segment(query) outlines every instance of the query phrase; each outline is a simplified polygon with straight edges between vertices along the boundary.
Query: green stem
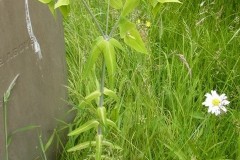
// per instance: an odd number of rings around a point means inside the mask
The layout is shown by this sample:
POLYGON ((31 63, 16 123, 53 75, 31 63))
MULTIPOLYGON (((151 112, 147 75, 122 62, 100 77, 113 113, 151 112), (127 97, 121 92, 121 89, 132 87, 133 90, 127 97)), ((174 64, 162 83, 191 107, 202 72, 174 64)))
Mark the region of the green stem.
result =
POLYGON ((4 135, 5 141, 4 139, 5 143, 5 160, 6 160, 10 159, 8 157, 8 136, 7 121, 7 101, 4 97, 6 96, 4 94, 3 101, 3 114, 4 128, 4 135))
POLYGON ((82 0, 83 3, 86 9, 89 13, 93 19, 93 20, 97 27, 99 31, 102 35, 103 37, 107 37, 106 36, 103 31, 100 25, 94 15, 90 9, 90 8, 84 0, 82 0))
MULTIPOLYGON (((104 85, 105 71, 105 62, 103 58, 102 65, 101 78, 100 87, 100 91, 101 95, 99 101, 99 107, 103 107, 104 99, 104 85)), ((97 131, 98 135, 101 135, 102 133, 102 129, 100 124, 97 131)))
POLYGON ((120 16, 114 25, 111 31, 110 32, 109 37, 112 37, 113 34, 117 28, 120 20, 121 18, 120 16))
POLYGON ((104 85, 105 71, 105 63, 103 58, 102 67, 101 77, 100 88, 100 92, 101 94, 99 102, 99 107, 103 107, 104 99, 104 85))
POLYGON ((106 24, 106 33, 104 34, 108 35, 108 30, 109 20, 109 16, 110 4, 110 0, 108 0, 108 6, 107 11, 106 24))

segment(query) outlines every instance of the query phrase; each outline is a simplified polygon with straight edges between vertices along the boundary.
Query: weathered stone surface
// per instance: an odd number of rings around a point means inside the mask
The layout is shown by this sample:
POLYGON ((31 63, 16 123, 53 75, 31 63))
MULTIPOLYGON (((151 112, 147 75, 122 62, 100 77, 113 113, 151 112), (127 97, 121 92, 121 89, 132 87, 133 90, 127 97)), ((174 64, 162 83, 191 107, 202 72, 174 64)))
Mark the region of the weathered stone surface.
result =
MULTIPOLYGON (((36 0, 0 0, 0 87, 0 97, 4 97, 2 96, 15 76, 20 73, 20 75, 12 92, 8 106, 8 131, 10 133, 19 128, 31 125, 39 125, 41 128, 15 134, 9 147, 9 160, 33 160, 40 159, 41 150, 39 146, 39 137, 40 132, 45 143, 52 133, 57 124, 56 119, 64 119, 68 109, 64 101, 66 98, 66 75, 63 30, 59 20, 55 20, 47 7, 36 0), (25 5, 28 1, 28 6, 25 5)), ((0 159, 4 160, 3 110, 1 98, 0 109, 0 159)), ((54 148, 48 154, 48 160, 54 160, 54 148)))

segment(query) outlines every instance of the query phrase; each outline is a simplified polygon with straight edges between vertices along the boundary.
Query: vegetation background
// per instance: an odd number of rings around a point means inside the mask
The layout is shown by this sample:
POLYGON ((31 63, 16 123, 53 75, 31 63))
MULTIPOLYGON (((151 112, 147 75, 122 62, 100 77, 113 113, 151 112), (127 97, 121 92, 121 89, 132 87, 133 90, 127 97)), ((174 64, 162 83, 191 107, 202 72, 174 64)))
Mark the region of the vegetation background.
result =
MULTIPOLYGON (((109 114, 110 118, 116 122, 121 132, 110 131, 107 137, 124 149, 120 153, 107 148, 103 151, 113 159, 130 160, 171 160, 175 159, 186 160, 218 160, 225 159, 240 160, 240 52, 240 5, 238 0, 227 1, 223 0, 182 0, 183 4, 172 3, 166 4, 156 18, 152 17, 147 1, 142 0, 140 5, 131 16, 132 21, 136 23, 150 54, 148 55, 140 54, 125 46, 126 53, 117 52, 117 57, 116 92, 120 99, 120 104, 107 99, 109 114), (210 115, 202 104, 205 99, 204 95, 212 90, 216 90, 220 93, 226 93, 230 102, 227 113, 219 116, 210 115), (146 22, 150 22, 151 26, 146 26, 146 22)), ((92 116, 88 108, 78 107, 85 96, 96 88, 95 79, 83 76, 83 69, 90 52, 94 39, 100 35, 90 16, 84 7, 81 1, 70 0, 71 13, 64 23, 68 67, 70 102, 74 107, 73 112, 77 113, 74 121, 69 125, 70 129, 81 125, 92 116)), ((91 148, 68 154, 66 150, 81 142, 88 141, 90 137, 95 137, 95 132, 82 133, 79 137, 70 137, 62 153, 62 160, 92 159, 87 156, 95 151, 91 148)), ((102 1, 92 0, 88 2, 95 16, 103 28, 105 29, 107 9, 107 4, 102 1)), ((113 26, 118 17, 116 10, 110 10, 109 27, 113 26)), ((115 39, 119 37, 116 31, 115 39)))

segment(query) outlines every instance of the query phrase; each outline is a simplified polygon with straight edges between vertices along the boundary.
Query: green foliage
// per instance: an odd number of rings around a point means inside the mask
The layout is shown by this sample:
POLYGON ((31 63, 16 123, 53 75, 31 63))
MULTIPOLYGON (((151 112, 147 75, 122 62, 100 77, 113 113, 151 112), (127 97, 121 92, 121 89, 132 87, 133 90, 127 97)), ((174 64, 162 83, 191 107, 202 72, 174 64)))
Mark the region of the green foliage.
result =
MULTIPOLYGON (((121 9, 123 6, 122 0, 109 0, 110 2, 110 6, 116 9, 121 9)), ((108 0, 104 0, 107 2, 108 2, 108 0)))
POLYGON ((92 146, 96 146, 96 141, 87 141, 89 142, 85 142, 77 145, 67 150, 68 152, 72 152, 84 149, 92 146))
POLYGON ((103 45, 103 50, 102 50, 104 57, 104 61, 105 61, 108 73, 109 81, 111 89, 112 88, 114 87, 114 82, 115 78, 114 78, 116 71, 116 65, 117 67, 116 60, 116 52, 114 47, 109 40, 104 40, 103 45))
POLYGON ((11 136, 9 136, 8 131, 8 126, 7 122, 8 118, 8 114, 6 113, 8 113, 7 104, 9 100, 11 93, 12 90, 15 85, 17 80, 19 76, 19 74, 17 74, 12 81, 9 86, 7 90, 4 94, 2 98, 3 100, 3 115, 2 113, 3 117, 3 123, 4 139, 4 150, 5 148, 4 153, 5 160, 8 160, 9 158, 8 148, 10 143, 11 143, 11 136))
MULTIPOLYGON (((87 52, 86 48, 91 50, 86 62, 84 70, 77 68, 77 73, 70 72, 71 76, 76 76, 74 80, 71 84, 77 95, 76 107, 85 105, 84 111, 89 111, 89 106, 96 108, 82 119, 78 117, 74 124, 75 129, 68 134, 73 142, 67 152, 80 151, 79 155, 92 155, 82 149, 95 147, 95 159, 99 160, 109 155, 105 155, 108 148, 123 150, 115 144, 121 144, 121 146, 127 146, 128 151, 121 153, 116 151, 115 155, 110 153, 114 158, 121 154, 126 159, 161 159, 161 155, 163 151, 168 150, 170 154, 164 158, 169 159, 192 159, 188 155, 179 148, 184 148, 188 141, 181 142, 182 139, 177 135, 182 132, 181 130, 171 136, 172 130, 168 130, 167 127, 172 125, 179 126, 177 119, 183 119, 184 123, 195 116, 188 116, 188 111, 184 111, 183 97, 178 95, 176 90, 184 92, 181 87, 177 88, 171 87, 179 80, 174 78, 174 68, 173 64, 177 61, 169 55, 163 46, 167 46, 172 44, 171 42, 167 43, 161 39, 162 33, 159 32, 164 29, 156 27, 160 24, 154 25, 148 33, 143 29, 133 23, 134 19, 131 14, 136 14, 135 11, 140 1, 138 0, 127 0, 123 1, 111 0, 106 0, 112 8, 108 9, 108 5, 102 8, 108 10, 106 24, 106 34, 101 28, 104 24, 104 20, 99 18, 105 16, 105 14, 99 14, 102 16, 95 16, 96 6, 87 6, 93 2, 87 3, 83 0, 84 5, 99 31, 102 35, 97 37, 93 45, 87 42, 87 46, 92 46, 92 48, 86 47, 73 53, 87 52), (161 34, 160 38, 152 39, 147 48, 142 38, 143 31, 153 37, 161 34), (84 86, 79 90, 73 87, 83 86, 78 82, 85 80, 76 80, 82 77, 95 80, 87 81, 88 86, 84 86), (89 137, 93 137, 90 129, 95 129, 96 133, 95 137, 95 141, 88 141, 89 137), (155 120, 145 122, 144 116, 140 121, 137 116, 142 114, 146 115, 148 119, 155 120), (126 60, 128 55, 132 55, 135 63, 130 63, 126 60), (115 111, 117 116, 116 122, 109 119, 109 115, 115 114, 115 111), (119 39, 118 34, 128 47, 122 46, 119 39), (151 71, 145 71, 140 67, 142 63, 151 71), (116 13, 119 17, 116 23, 109 21, 115 18, 116 13), (111 143, 105 139, 115 139, 118 137, 114 144, 111 143), (125 71, 124 75, 118 68, 118 64, 125 71), (134 130, 136 127, 141 128, 141 134, 134 130), (158 68, 162 66, 161 71, 156 71, 152 68, 158 68), (144 55, 134 55, 134 50, 144 55), (118 58, 120 55, 117 51, 123 52, 122 57, 118 58), (119 126, 122 126, 123 135, 119 130, 119 126), (158 123, 163 127, 160 133, 158 123), (153 56, 148 55, 148 51, 153 52, 153 56), (120 33, 114 33, 117 27, 120 33), (117 88, 118 95, 112 89, 117 88), (113 27, 109 35, 108 32, 110 27, 113 27), (97 84, 92 85, 92 81, 97 81, 97 84), (155 146, 155 150, 152 151, 151 145, 155 146), (153 115, 155 114, 162 118, 157 118, 153 115), (78 127, 83 121, 88 121, 78 127), (138 123, 141 124, 148 123, 139 127, 138 123), (107 75, 105 75, 105 67, 106 65, 107 75), (99 66, 99 61, 104 62, 99 66), (91 103, 96 99, 96 104, 91 103), (175 105, 178 109, 173 109, 175 105), (83 137, 87 137, 87 142, 83 137), (142 145, 142 139, 145 143, 142 145), (142 151, 138 148, 144 148, 142 151), (108 80, 104 81, 107 76, 108 80), (164 88, 161 84, 165 84, 164 88), (161 91, 157 90, 161 87, 161 91), (90 93, 93 89, 94 92, 90 93), (155 61, 158 61, 157 65, 155 61), (88 120, 89 118, 94 120, 88 120), (109 88, 108 90, 105 85, 109 88)), ((145 6, 154 16, 154 20, 159 22, 162 15, 159 11, 163 8, 164 3, 171 2, 182 3, 177 0, 150 0, 150 6, 145 6), (158 18, 159 12, 161 14, 158 18)), ((69 8, 69 1, 65 0, 60 0, 55 4, 54 2, 54 9, 59 8, 64 15, 68 14, 69 8)), ((193 94, 195 87, 186 87, 188 94, 193 94)), ((79 63, 82 57, 78 57, 74 63, 79 63)), ((81 10, 79 16, 87 15, 81 10)), ((51 1, 40 1, 49 5, 51 1)), ((186 79, 180 79, 184 82, 191 83, 186 79)), ((75 37, 80 37, 80 33, 72 39, 75 43, 75 37)), ((170 47, 174 48, 180 44, 175 44, 170 47)), ((194 149, 190 148, 190 153, 194 153, 194 149)), ((193 102, 188 99, 189 106, 193 102)), ((83 30, 75 26, 77 30, 83 30)), ((190 109, 191 115, 195 115, 190 109)), ((176 66, 181 68, 181 64, 176 66)), ((89 34, 89 31, 84 33, 89 34)), ((190 134, 190 131, 185 134, 190 134)), ((148 13, 150 18, 152 16, 148 13)), ((68 41, 67 43, 74 43, 68 41)))
MULTIPOLYGON (((97 141, 88 141, 83 143, 82 143, 75 146, 69 149, 68 148, 68 152, 72 152, 77 151, 88 148, 88 147, 95 146, 97 145, 97 141)), ((122 148, 118 146, 113 144, 110 142, 103 140, 102 142, 102 135, 99 136, 98 135, 96 139, 100 139, 101 141, 100 143, 105 146, 107 146, 111 148, 112 149, 122 150, 122 148)))
POLYGON ((123 47, 120 42, 113 38, 112 38, 108 41, 115 47, 116 47, 122 51, 125 52, 125 51, 123 47))
POLYGON ((157 0, 158 2, 163 3, 173 2, 178 3, 182 3, 178 0, 157 0))
POLYGON ((152 5, 152 13, 155 18, 161 9, 162 8, 162 4, 171 2, 178 3, 183 3, 178 0, 149 0, 151 5, 152 5))
POLYGON ((106 88, 104 88, 104 92, 103 93, 108 96, 111 97, 116 101, 120 100, 119 99, 116 93, 113 91, 106 88))
POLYGON ((106 126, 107 122, 106 109, 105 107, 98 107, 97 109, 97 113, 98 117, 100 120, 102 124, 106 126))
POLYGON ((53 1, 51 0, 39 0, 39 2, 46 4, 48 4, 53 1))
POLYGON ((87 131, 93 128, 97 128, 99 126, 99 122, 96 120, 91 120, 87 122, 82 125, 78 128, 72 131, 67 135, 69 136, 73 136, 78 135, 83 132, 87 131))
POLYGON ((139 2, 139 0, 126 0, 125 5, 124 3, 123 12, 122 10, 121 16, 125 17, 129 14, 138 6, 139 2))
POLYGON ((59 8, 63 16, 66 17, 68 14, 70 10, 69 5, 69 0, 58 0, 56 4, 54 6, 55 11, 58 7, 59 8))
POLYGON ((85 97, 85 101, 88 102, 88 103, 97 98, 100 97, 101 94, 99 90, 97 90, 91 93, 87 96, 85 97))
POLYGON ((119 133, 120 131, 118 127, 117 127, 116 123, 115 123, 111 120, 110 119, 106 119, 106 124, 112 127, 118 131, 119 133))
MULTIPOLYGON (((155 18, 151 17, 153 7, 143 2, 138 8, 126 17, 129 21, 134 22, 139 18, 143 23, 137 25, 141 35, 145 34, 144 40, 150 55, 138 54, 119 40, 117 31, 113 36, 124 46, 125 53, 119 52, 116 56, 118 67, 115 76, 116 92, 119 100, 117 104, 109 96, 104 97, 104 105, 107 110, 107 116, 113 120, 121 132, 109 129, 104 136, 103 143, 103 154, 107 154, 111 159, 144 159, 148 160, 169 159, 239 159, 239 116, 239 79, 238 72, 240 68, 238 51, 239 45, 239 25, 237 21, 239 6, 236 2, 227 5, 222 1, 217 1, 213 4, 209 1, 205 1, 204 5, 200 8, 200 2, 184 1, 182 5, 175 4, 167 5, 158 2, 161 10, 155 18), (220 92, 225 92, 231 102, 227 113, 219 117, 208 115, 207 110, 202 105, 204 94, 212 89, 216 89, 220 92), (105 139, 110 140, 122 148, 123 152, 113 151, 108 146, 104 145, 105 139), (146 28, 144 22, 147 20, 151 22, 151 28, 146 28), (184 63, 188 64, 190 68, 188 69, 184 63), (113 115, 115 110, 117 116, 113 115)), ((89 92, 96 90, 95 78, 86 78, 82 74, 87 52, 91 52, 92 41, 99 33, 79 1, 72 1, 72 7, 73 11, 70 19, 65 22, 65 30, 69 73, 70 99, 73 104, 78 105, 89 92)), ((62 159, 66 160, 94 158, 95 154, 91 157, 95 144, 91 148, 68 154, 64 152, 62 159)), ((66 146, 66 150, 81 142, 85 142, 92 138, 94 139, 96 135, 90 131, 82 134, 77 137, 70 137, 66 146)), ((105 22, 104 5, 98 1, 90 1, 91 8, 103 27, 105 22)), ((73 124, 77 126, 92 118, 87 109, 82 109, 73 124)), ((100 63, 96 62, 96 69, 92 71, 99 77, 100 63)), ((110 12, 110 17, 116 14, 114 10, 110 12)), ((115 25, 109 21, 109 26, 115 25)), ((104 159, 104 155, 100 156, 104 159)))
POLYGON ((113 39, 107 40, 109 39, 105 39, 101 36, 97 38, 95 46, 93 48, 87 63, 86 66, 86 70, 85 74, 88 75, 90 71, 93 67, 96 61, 100 54, 102 54, 104 58, 106 65, 107 68, 110 85, 112 88, 114 84, 114 75, 116 71, 116 52, 114 46, 118 47, 118 48, 122 49, 122 47, 120 43, 117 40, 113 39))
POLYGON ((169 2, 182 3, 178 0, 149 0, 151 5, 154 7, 159 3, 169 3, 169 2))
POLYGON ((102 151, 102 147, 103 135, 99 134, 96 136, 96 151, 95 160, 101 160, 102 151))
POLYGON ((56 16, 55 10, 58 8, 59 8, 61 12, 64 17, 68 17, 66 16, 68 15, 70 10, 69 5, 69 0, 58 0, 55 4, 55 0, 37 0, 40 2, 44 4, 47 4, 50 10, 54 17, 56 16))
POLYGON ((103 44, 104 40, 103 36, 98 37, 95 41, 95 42, 94 46, 93 46, 89 57, 84 71, 84 75, 87 76, 90 72, 96 62, 97 59, 102 52, 103 48, 103 44))
POLYGON ((144 42, 143 42, 139 32, 136 28, 136 25, 125 18, 121 18, 119 26, 120 32, 120 37, 124 39, 124 41, 127 45, 131 47, 137 51, 141 53, 143 53, 147 54, 147 49, 145 47, 144 42))

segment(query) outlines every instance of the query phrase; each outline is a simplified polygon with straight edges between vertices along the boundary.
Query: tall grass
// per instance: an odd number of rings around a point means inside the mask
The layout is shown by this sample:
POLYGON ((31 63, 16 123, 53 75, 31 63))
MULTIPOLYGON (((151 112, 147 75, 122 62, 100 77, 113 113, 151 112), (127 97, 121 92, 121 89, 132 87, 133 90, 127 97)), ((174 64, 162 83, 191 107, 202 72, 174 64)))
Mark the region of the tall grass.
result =
MULTIPOLYGON (((117 53, 118 62, 116 90, 121 102, 117 104, 107 100, 112 111, 110 117, 116 121, 121 131, 120 133, 113 132, 107 136, 123 148, 121 153, 113 152, 109 150, 104 151, 116 159, 131 160, 144 159, 148 160, 175 159, 190 160, 207 159, 240 159, 240 74, 239 32, 240 24, 240 6, 237 0, 231 2, 217 1, 183 1, 183 5, 171 4, 166 5, 157 18, 153 18, 145 0, 132 17, 133 21, 139 19, 143 22, 138 26, 149 51, 149 55, 141 55, 126 47, 127 53, 117 53), (205 93, 214 89, 221 93, 226 93, 230 102, 227 113, 218 117, 207 113, 207 108, 202 106, 205 93), (148 28, 144 25, 145 21, 150 21, 152 26, 148 28)), ((88 108, 80 108, 79 105, 85 96, 96 88, 95 79, 81 76, 94 39, 100 35, 90 16, 86 11, 80 1, 71 0, 71 14, 64 24, 68 69, 70 102, 73 106, 76 117, 71 126, 76 127, 84 123, 86 119, 92 116, 88 108)), ((101 1, 91 1, 90 6, 103 28, 105 27, 107 5, 101 1)), ((87 155, 92 154, 93 150, 87 149, 80 152, 68 153, 64 150, 62 156, 63 160, 88 159, 87 155)), ((65 150, 80 142, 88 141, 90 137, 94 137, 94 133, 84 133, 80 137, 70 138, 65 146, 65 150)), ((117 19, 113 10, 109 21, 117 19)), ((98 77, 98 74, 92 75, 98 77)))

